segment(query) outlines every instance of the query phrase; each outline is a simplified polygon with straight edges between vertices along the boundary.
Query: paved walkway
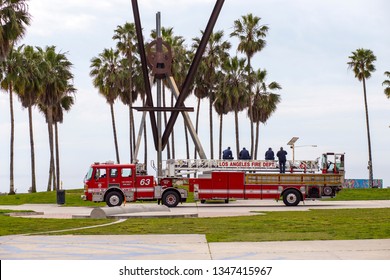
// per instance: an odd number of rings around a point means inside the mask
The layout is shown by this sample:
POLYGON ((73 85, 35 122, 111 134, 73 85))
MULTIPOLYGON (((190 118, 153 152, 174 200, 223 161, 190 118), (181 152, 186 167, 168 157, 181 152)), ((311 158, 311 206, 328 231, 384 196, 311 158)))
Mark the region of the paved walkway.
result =
POLYGON ((333 241, 295 241, 273 242, 250 242, 208 243, 204 235, 190 234, 188 235, 128 235, 82 236, 78 235, 50 236, 6 236, 0 237, 0 259, 5 260, 155 260, 159 259, 170 260, 390 260, 390 239, 369 240, 333 241))

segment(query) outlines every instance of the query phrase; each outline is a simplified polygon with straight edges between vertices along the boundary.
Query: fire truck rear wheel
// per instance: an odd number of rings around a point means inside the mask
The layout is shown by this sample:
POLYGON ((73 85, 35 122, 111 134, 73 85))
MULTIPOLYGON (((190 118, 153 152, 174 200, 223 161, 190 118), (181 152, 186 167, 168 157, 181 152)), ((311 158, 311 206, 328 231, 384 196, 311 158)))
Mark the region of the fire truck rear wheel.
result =
POLYGON ((301 200, 301 196, 298 190, 294 189, 289 189, 288 191, 287 189, 283 195, 283 201, 286 206, 294 206, 298 205, 301 200))
POLYGON ((115 191, 111 191, 113 192, 108 193, 106 197, 106 203, 109 207, 113 207, 122 205, 123 201, 123 197, 122 196, 119 192, 115 191))
POLYGON ((162 198, 163 204, 169 207, 176 207, 178 205, 180 198, 178 194, 174 191, 168 191, 164 193, 162 198))

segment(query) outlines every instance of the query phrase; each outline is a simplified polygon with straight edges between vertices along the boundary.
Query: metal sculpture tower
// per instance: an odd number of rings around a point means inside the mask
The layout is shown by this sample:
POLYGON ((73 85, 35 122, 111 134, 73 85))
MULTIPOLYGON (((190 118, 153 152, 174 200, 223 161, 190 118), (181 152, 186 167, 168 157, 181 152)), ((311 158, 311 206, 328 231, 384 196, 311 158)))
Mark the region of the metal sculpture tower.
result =
MULTIPOLYGON (((162 159, 162 152, 167 144, 180 111, 182 114, 186 125, 189 130, 197 151, 201 159, 206 159, 205 153, 190 119, 187 111, 193 111, 193 108, 184 107, 184 102, 188 95, 202 57, 224 2, 224 0, 217 0, 203 35, 180 92, 172 76, 172 56, 171 47, 161 39, 161 20, 160 13, 157 13, 156 20, 156 27, 157 39, 151 42, 146 49, 143 41, 142 28, 137 0, 132 0, 132 4, 138 43, 138 49, 140 56, 146 96, 146 106, 142 107, 132 107, 140 111, 144 111, 143 123, 147 112, 149 112, 150 120, 157 157, 157 177, 162 177, 162 171, 161 165, 162 159), (161 88, 163 79, 166 79, 172 91, 176 98, 176 103, 174 107, 161 107, 161 88), (148 66, 149 66, 151 76, 157 81, 157 106, 154 106, 152 97, 148 66), (171 115, 164 132, 162 132, 161 121, 161 111, 170 111, 171 115), (157 113, 157 122, 156 119, 156 111, 157 113)), ((138 150, 138 139, 136 150, 136 155, 138 150)))

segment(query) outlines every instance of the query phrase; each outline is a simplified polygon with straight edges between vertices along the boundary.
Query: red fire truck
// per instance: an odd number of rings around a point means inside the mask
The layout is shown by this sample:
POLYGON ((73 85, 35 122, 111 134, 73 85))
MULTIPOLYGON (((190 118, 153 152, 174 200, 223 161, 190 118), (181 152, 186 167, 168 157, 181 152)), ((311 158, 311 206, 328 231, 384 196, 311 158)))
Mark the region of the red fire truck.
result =
POLYGON ((118 206, 127 201, 148 200, 156 200, 170 207, 175 207, 181 202, 185 202, 188 196, 188 191, 193 192, 194 198, 202 203, 208 200, 223 200, 227 203, 232 199, 269 199, 282 200, 286 206, 295 206, 305 199, 316 199, 324 197, 333 197, 341 190, 344 179, 344 154, 338 153, 326 153, 322 155, 321 161, 288 161, 286 165, 287 173, 279 174, 278 161, 250 160, 170 160, 165 161, 164 176, 157 182, 153 176, 147 175, 144 166, 139 164, 132 164, 96 163, 92 164, 84 180, 84 199, 92 201, 105 201, 108 206, 118 206))

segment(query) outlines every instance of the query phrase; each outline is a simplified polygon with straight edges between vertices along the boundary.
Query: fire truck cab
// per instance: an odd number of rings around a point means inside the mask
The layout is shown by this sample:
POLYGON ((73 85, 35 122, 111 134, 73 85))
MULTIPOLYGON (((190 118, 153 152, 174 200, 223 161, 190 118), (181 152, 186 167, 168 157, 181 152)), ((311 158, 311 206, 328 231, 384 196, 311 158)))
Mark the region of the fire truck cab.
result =
POLYGON ((105 201, 107 205, 111 207, 120 205, 125 202, 130 202, 138 200, 158 200, 170 207, 174 207, 180 202, 186 201, 187 195, 187 190, 172 187, 156 185, 155 181, 153 176, 147 175, 145 170, 141 164, 115 164, 112 162, 105 163, 95 163, 91 165, 84 179, 84 192, 83 199, 98 202, 105 201))

